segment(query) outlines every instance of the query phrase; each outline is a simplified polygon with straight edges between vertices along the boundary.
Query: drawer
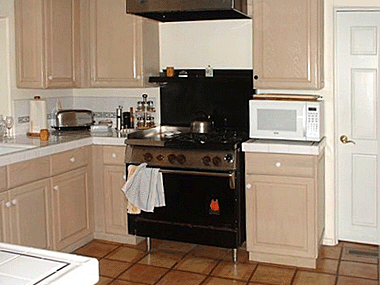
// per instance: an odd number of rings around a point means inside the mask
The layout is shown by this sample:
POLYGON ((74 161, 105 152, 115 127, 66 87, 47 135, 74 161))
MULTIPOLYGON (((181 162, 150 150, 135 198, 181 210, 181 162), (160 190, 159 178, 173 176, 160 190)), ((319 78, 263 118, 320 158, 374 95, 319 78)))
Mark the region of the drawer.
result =
POLYGON ((303 177, 314 177, 315 173, 315 169, 314 169, 317 156, 299 155, 290 155, 267 153, 246 153, 246 173, 249 174, 274 175, 288 176, 303 177))
POLYGON ((53 176, 59 174, 67 172, 78 168, 84 166, 88 164, 88 148, 79 148, 56 154, 51 156, 52 164, 52 174, 53 176))
POLYGON ((44 156, 46 157, 42 157, 13 164, 8 166, 8 177, 9 179, 8 184, 8 188, 14 188, 12 187, 23 185, 31 182, 50 177, 50 161, 48 156, 44 156))
POLYGON ((6 172, 6 167, 0 167, 0 192, 5 190, 7 189, 6 172))
POLYGON ((106 164, 117 164, 119 165, 124 164, 125 150, 127 148, 123 147, 109 146, 104 146, 103 149, 103 163, 106 164))

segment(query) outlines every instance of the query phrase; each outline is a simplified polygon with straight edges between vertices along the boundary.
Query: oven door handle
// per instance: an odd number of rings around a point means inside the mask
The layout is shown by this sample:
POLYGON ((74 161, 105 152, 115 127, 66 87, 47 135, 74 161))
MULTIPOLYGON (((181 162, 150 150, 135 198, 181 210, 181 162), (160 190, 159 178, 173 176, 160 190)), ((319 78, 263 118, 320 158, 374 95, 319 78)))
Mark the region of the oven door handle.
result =
POLYGON ((231 190, 236 188, 235 177, 235 172, 229 173, 209 172, 192 171, 176 170, 164 169, 160 169, 160 172, 164 174, 178 174, 191 175, 219 177, 224 177, 229 178, 229 182, 231 190))

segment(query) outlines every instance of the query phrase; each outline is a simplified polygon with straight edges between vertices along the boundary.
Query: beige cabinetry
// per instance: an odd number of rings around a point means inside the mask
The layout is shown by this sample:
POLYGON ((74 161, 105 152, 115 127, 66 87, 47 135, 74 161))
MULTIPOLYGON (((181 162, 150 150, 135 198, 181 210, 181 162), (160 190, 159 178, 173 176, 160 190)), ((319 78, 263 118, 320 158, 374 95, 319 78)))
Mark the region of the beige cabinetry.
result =
POLYGON ((125 182, 126 178, 126 167, 124 161, 125 146, 96 146, 96 152, 98 159, 96 163, 97 170, 96 171, 103 174, 93 179, 99 179, 94 183, 96 194, 95 204, 98 208, 95 212, 96 227, 95 236, 97 238, 120 242, 135 244, 137 243, 137 237, 128 234, 128 228, 126 198, 121 189, 125 182))
POLYGON ((92 238, 92 231, 91 212, 92 206, 89 185, 88 155, 89 148, 80 148, 62 153, 51 156, 53 177, 52 178, 52 200, 53 222, 53 237, 54 249, 59 250, 65 249, 75 243, 88 237, 92 238))
POLYGON ((248 153, 246 155, 246 190, 247 248, 250 260, 314 268, 316 267, 316 261, 324 230, 324 153, 317 155, 286 155, 270 153, 248 153))
POLYGON ((10 231, 9 216, 9 212, 8 208, 10 207, 10 203, 8 197, 8 193, 6 192, 0 192, 0 242, 9 242, 10 240, 10 231))
POLYGON ((6 171, 6 167, 0 167, 0 192, 5 190, 7 187, 6 171))
POLYGON ((149 75, 158 75, 159 69, 159 39, 158 22, 127 14, 125 0, 115 0, 111 1, 103 0, 85 0, 82 4, 82 43, 86 50, 86 40, 90 42, 87 46, 88 55, 84 49, 83 58, 89 57, 90 66, 88 71, 87 61, 82 60, 83 70, 91 75, 89 79, 85 74, 83 77, 83 84, 89 87, 143 87, 147 82, 149 75))
POLYGON ((259 89, 321 89, 324 85, 323 46, 323 0, 255 0, 253 3, 253 48, 254 88, 259 89))
POLYGON ((40 248, 51 248, 51 224, 50 219, 51 215, 50 210, 50 182, 48 178, 43 180, 31 183, 9 190, 9 199, 10 205, 9 210, 11 225, 10 223, 11 233, 11 243, 40 248))
POLYGON ((79 0, 15 0, 16 41, 17 77, 17 87, 22 88, 71 88, 79 86, 80 50, 79 34, 80 30, 79 15, 79 0))

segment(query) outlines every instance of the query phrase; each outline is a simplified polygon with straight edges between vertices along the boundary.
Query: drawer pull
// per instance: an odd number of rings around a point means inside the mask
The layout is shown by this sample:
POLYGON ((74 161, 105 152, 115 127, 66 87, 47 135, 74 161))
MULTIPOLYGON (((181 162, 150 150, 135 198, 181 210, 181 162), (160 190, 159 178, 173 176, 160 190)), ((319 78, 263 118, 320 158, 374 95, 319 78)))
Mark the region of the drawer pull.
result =
POLYGON ((281 163, 280 162, 276 162, 275 165, 278 169, 279 168, 281 167, 281 163))
POLYGON ((53 187, 53 188, 55 191, 59 191, 60 189, 58 185, 56 186, 53 187))
POLYGON ((117 158, 117 154, 116 153, 112 153, 111 157, 112 155, 112 158, 117 158))
POLYGON ((75 162, 75 157, 73 157, 69 160, 73 163, 75 162))
POLYGON ((251 184, 247 184, 246 187, 246 189, 251 189, 252 187, 252 185, 251 184))
POLYGON ((6 204, 5 204, 7 208, 10 208, 12 206, 11 202, 6 202, 6 204))
POLYGON ((17 199, 13 199, 12 201, 12 205, 15 206, 18 204, 18 200, 17 199))

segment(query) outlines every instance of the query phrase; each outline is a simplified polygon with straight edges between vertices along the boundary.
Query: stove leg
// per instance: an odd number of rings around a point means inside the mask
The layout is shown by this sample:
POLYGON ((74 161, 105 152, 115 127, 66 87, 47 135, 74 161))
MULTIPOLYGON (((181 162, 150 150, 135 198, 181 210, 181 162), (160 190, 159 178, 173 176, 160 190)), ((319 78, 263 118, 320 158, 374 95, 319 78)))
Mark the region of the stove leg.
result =
POLYGON ((232 252, 232 258, 234 263, 237 263, 238 258, 237 253, 238 253, 238 249, 236 248, 234 248, 232 252))
POLYGON ((150 252, 151 250, 151 238, 149 237, 147 237, 147 251, 150 252))

